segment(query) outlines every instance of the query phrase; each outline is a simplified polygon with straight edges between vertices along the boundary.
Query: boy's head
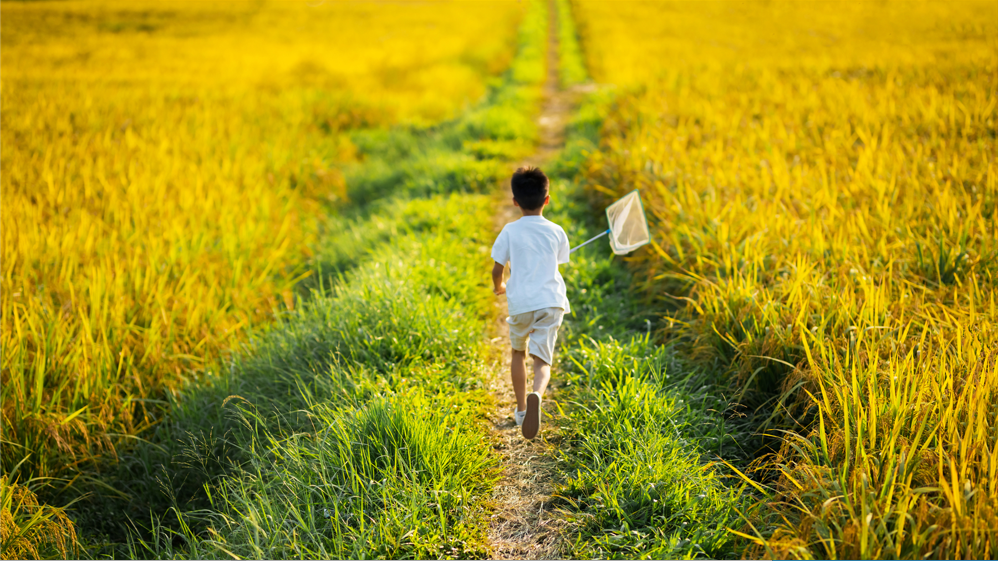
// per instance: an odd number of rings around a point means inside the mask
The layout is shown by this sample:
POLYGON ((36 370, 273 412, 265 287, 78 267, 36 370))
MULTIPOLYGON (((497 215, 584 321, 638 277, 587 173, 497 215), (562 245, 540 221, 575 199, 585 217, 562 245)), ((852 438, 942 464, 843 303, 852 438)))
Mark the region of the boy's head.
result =
POLYGON ((549 189, 549 181, 547 177, 539 168, 529 166, 518 168, 512 175, 511 184, 514 200, 523 210, 531 211, 540 209, 545 203, 549 189))

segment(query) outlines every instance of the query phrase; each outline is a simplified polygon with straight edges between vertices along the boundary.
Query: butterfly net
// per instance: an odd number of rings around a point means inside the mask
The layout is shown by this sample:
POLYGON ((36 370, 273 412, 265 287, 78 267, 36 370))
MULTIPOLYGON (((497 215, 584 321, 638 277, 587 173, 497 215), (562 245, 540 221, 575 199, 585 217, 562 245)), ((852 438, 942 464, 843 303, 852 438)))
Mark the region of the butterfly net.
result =
POLYGON ((610 244, 614 253, 620 255, 626 254, 650 242, 650 235, 639 193, 636 189, 605 209, 610 227, 610 244))

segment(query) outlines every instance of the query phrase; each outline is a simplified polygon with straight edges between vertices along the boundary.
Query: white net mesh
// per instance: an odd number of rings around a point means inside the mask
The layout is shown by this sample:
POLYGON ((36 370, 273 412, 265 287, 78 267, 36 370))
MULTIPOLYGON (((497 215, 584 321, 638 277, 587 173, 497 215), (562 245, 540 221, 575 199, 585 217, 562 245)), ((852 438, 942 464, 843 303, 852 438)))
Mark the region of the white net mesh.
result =
POLYGON ((609 235, 611 247, 614 253, 620 255, 626 254, 650 242, 650 236, 642 204, 638 190, 634 190, 605 209, 611 231, 609 235))

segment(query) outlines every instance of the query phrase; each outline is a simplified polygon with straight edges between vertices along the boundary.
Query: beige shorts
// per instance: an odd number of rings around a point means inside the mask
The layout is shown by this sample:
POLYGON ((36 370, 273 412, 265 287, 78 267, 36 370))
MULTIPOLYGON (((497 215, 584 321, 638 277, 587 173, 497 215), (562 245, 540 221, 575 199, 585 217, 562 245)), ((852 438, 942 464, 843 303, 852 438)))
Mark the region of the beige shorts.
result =
POLYGON ((506 320, 509 326, 511 345, 514 350, 526 352, 529 339, 529 354, 533 355, 550 365, 553 361, 558 330, 562 322, 564 309, 551 307, 510 316, 506 320))

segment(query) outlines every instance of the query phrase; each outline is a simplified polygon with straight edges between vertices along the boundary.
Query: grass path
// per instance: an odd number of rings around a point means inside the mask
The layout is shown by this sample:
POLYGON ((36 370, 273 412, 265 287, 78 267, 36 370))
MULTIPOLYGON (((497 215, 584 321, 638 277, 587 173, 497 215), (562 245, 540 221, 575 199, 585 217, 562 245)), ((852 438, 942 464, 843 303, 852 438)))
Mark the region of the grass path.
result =
MULTIPOLYGON (((510 358, 508 325, 505 321, 507 305, 505 296, 501 296, 494 303, 495 317, 490 333, 495 358, 489 389, 497 396, 495 409, 489 416, 496 450, 502 458, 502 476, 494 491, 495 510, 490 524, 489 537, 496 559, 543 559, 560 557, 562 549, 564 518, 553 514, 550 497, 560 480, 554 453, 563 439, 557 423, 553 422, 557 395, 557 385, 553 379, 544 401, 544 422, 540 436, 532 441, 524 439, 514 422, 511 413, 515 398, 509 378, 510 358)), ((537 150, 522 161, 521 165, 543 166, 553 161, 564 146, 566 125, 577 106, 580 92, 578 88, 562 89, 559 84, 558 13, 553 0, 549 4, 549 19, 546 61, 547 65, 541 110, 538 121, 540 135, 537 150)), ((511 203, 512 194, 506 182, 495 194, 496 205, 495 222, 497 232, 505 224, 518 218, 519 214, 511 203)))

